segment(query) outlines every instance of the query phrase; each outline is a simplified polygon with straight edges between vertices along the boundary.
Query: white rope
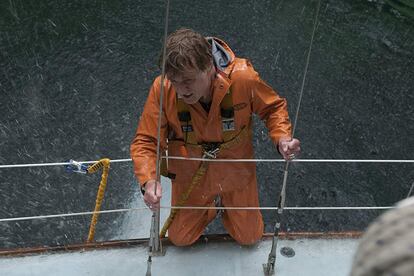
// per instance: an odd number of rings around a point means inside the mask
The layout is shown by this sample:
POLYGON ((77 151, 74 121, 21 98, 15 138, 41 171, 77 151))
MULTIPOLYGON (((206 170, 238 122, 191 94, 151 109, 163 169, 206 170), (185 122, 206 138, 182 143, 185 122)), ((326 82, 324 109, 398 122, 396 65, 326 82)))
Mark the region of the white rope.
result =
MULTIPOLYGON (((33 167, 37 167, 56 166, 62 166, 71 165, 71 163, 69 162, 59 162, 55 163, 47 163, 27 164, 16 164, 4 165, 0 165, 0 169, 7 168, 16 168, 33 167)), ((126 162, 130 162, 133 160, 131 159, 118 159, 114 160, 110 160, 110 163, 117 163, 126 162)), ((99 161, 100 160, 95 160, 97 161, 79 161, 79 163, 84 164, 93 164, 99 161)))
MULTIPOLYGON (((312 162, 317 163, 414 163, 414 160, 392 160, 370 159, 294 159, 289 162, 295 162, 299 163, 303 162, 312 163, 312 162)), ((283 159, 212 159, 194 158, 184 157, 172 156, 162 157, 166 159, 181 160, 201 161, 212 162, 287 162, 283 159)))
MULTIPOLYGON (((175 206, 161 206, 160 209, 175 209, 208 210, 278 210, 278 207, 210 207, 188 206, 181 206, 183 207, 175 206)), ((86 212, 70 213, 62 214, 46 215, 32 216, 22 217, 6 218, 0 219, 0 223, 3 222, 8 222, 28 220, 43 219, 79 216, 88 215, 92 215, 96 212, 90 211, 86 212)), ((390 206, 383 206, 375 207, 363 206, 361 207, 285 207, 284 210, 306 210, 310 211, 321 210, 383 210, 395 208, 390 206)), ((149 207, 141 207, 137 208, 119 209, 107 210, 103 210, 95 213, 103 214, 114 213, 121 213, 134 211, 138 211, 149 210, 149 207)))
MULTIPOLYGON (((414 163, 414 160, 402 160, 394 159, 396 160, 382 159, 294 159, 289 162, 304 163, 414 163)), ((164 159, 179 160, 204 161, 209 162, 285 162, 285 159, 212 159, 194 158, 174 156, 164 157, 164 159)), ((72 163, 66 162, 61 162, 57 163, 48 163, 20 164, 0 165, 0 169, 11 168, 40 167, 53 166, 62 166, 69 165, 72 163)), ((131 162, 133 159, 115 159, 109 161, 112 163, 131 162)), ((93 164, 99 161, 78 161, 79 163, 86 164, 93 164)))

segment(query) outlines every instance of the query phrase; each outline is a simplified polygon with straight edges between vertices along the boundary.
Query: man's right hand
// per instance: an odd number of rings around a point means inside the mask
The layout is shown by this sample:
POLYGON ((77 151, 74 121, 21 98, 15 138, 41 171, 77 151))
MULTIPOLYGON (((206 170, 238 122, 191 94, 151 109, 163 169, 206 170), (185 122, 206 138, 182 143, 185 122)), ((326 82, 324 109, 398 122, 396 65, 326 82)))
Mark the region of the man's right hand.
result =
POLYGON ((155 180, 150 180, 145 183, 144 189, 145 187, 144 201, 148 207, 152 210, 154 209, 158 209, 160 205, 160 200, 162 196, 162 188, 160 182, 159 182, 155 180))

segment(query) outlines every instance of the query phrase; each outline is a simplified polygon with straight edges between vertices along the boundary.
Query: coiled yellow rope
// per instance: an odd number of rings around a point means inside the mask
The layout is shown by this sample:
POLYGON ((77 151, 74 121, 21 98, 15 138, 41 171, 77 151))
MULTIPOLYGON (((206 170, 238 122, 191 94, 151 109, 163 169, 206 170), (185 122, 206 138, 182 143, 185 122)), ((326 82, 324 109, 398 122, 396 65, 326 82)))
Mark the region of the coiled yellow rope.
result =
POLYGON ((98 189, 95 206, 94 212, 91 221, 87 242, 88 243, 92 242, 94 238, 95 230, 98 219, 99 213, 104 196, 110 165, 110 160, 107 158, 105 158, 100 160, 96 163, 89 167, 87 170, 90 174, 97 172, 100 168, 103 168, 103 171, 100 184, 98 189))
MULTIPOLYGON (((203 161, 195 173, 192 178, 191 183, 185 192, 181 194, 180 199, 176 205, 177 207, 181 207, 185 204, 188 199, 190 194, 194 188, 200 183, 202 178, 205 174, 208 168, 208 162, 203 161)), ((241 142, 244 138, 248 136, 249 132, 249 128, 244 127, 237 136, 230 140, 219 145, 219 149, 218 152, 223 149, 228 149, 241 142)), ((165 222, 163 227, 160 233, 160 238, 164 238, 172 222, 179 210, 179 209, 172 208, 169 216, 165 222)))

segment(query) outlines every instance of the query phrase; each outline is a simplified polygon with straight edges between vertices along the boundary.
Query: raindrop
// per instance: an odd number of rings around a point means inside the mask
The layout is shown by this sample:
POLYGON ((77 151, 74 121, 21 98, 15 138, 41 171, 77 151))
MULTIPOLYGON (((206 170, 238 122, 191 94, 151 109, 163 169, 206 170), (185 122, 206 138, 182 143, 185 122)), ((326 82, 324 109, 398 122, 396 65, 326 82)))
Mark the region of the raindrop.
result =
POLYGON ((84 30, 89 31, 88 27, 87 27, 86 23, 81 23, 81 25, 86 29, 84 30))
POLYGON ((49 20, 48 18, 49 24, 50 22, 53 27, 57 27, 57 26, 50 18, 49 20))
POLYGON ((306 8, 306 6, 303 6, 303 8, 300 15, 302 17, 304 12, 306 8))

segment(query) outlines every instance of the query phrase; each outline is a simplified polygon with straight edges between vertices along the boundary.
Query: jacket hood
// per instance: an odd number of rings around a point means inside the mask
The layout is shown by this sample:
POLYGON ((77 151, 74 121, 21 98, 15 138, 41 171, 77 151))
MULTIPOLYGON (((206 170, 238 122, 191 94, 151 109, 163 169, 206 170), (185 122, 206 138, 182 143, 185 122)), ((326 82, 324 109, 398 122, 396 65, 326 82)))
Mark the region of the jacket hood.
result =
POLYGON ((233 61, 235 57, 234 53, 233 52, 227 44, 223 41, 217 38, 213 37, 206 37, 207 41, 211 44, 212 54, 215 66, 221 71, 226 71, 226 70, 233 61))

